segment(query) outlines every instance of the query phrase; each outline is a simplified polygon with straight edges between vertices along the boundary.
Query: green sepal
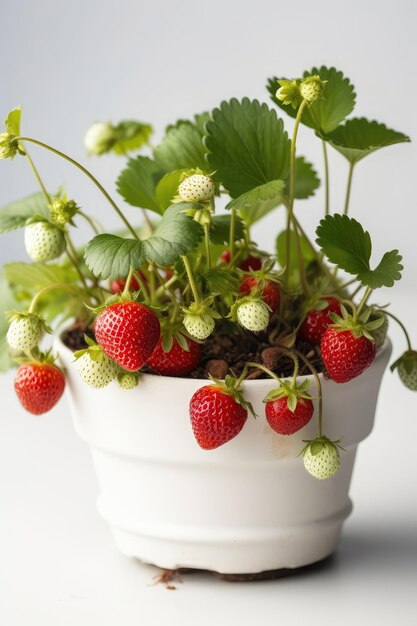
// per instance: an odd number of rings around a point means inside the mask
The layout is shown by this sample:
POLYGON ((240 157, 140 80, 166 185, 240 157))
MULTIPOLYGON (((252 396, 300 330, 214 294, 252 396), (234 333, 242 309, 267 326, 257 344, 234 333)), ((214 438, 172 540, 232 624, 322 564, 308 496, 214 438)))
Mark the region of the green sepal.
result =
POLYGON ((325 436, 318 436, 312 440, 302 440, 306 444, 300 452, 298 456, 303 456, 309 447, 312 455, 315 456, 320 453, 323 448, 326 447, 336 448, 336 450, 341 450, 346 451, 346 449, 342 447, 341 443, 342 439, 335 440, 331 440, 325 436))
POLYGON ((25 318, 30 318, 36 321, 42 325, 43 331, 49 334, 52 334, 52 329, 41 316, 36 313, 32 313, 19 311, 15 310, 10 310, 5 312, 6 317, 9 323, 15 320, 25 318))
POLYGON ((222 392, 233 397, 235 401, 252 414, 255 419, 257 416, 254 410, 253 406, 250 402, 246 400, 241 389, 241 384, 237 385, 239 381, 235 377, 228 374, 223 381, 216 378, 210 375, 209 374, 209 378, 216 387, 220 388, 222 392))

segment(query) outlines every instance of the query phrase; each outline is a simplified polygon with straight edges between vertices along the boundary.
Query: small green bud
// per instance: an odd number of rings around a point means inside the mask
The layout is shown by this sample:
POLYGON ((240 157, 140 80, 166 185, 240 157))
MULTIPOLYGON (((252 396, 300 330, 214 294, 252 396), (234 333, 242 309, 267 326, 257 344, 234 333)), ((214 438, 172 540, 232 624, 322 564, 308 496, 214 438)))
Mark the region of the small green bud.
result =
POLYGON ((301 102, 302 98, 297 80, 290 80, 285 79, 277 81, 280 86, 276 93, 276 98, 282 101, 284 105, 291 105, 295 110, 301 102))
POLYGON ((51 210, 50 219, 53 223, 60 227, 64 226, 68 223, 72 223, 72 217, 76 214, 79 209, 77 205, 74 200, 68 200, 65 194, 60 198, 54 198, 51 205, 50 210, 51 210))
POLYGON ((15 135, 8 133, 0 133, 0 158, 3 159, 10 158, 14 158, 17 153, 21 151, 19 147, 18 141, 16 139, 15 135))
POLYGON ((117 377, 118 384, 121 388, 126 390, 130 390, 136 387, 139 381, 139 377, 137 373, 133 372, 124 372, 117 377))
POLYGON ((324 81, 317 75, 305 78, 301 83, 299 90, 302 98, 310 104, 314 102, 320 98, 325 87, 328 81, 324 81))
POLYGON ((84 143, 87 150, 90 154, 100 155, 109 151, 117 140, 117 134, 114 128, 110 123, 96 122, 88 129, 84 139, 84 143))

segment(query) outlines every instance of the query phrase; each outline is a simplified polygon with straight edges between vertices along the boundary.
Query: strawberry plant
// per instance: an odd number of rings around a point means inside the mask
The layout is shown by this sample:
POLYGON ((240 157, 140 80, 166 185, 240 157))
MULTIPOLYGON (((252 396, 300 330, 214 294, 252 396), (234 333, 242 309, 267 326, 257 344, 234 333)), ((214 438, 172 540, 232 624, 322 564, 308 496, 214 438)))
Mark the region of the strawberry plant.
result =
POLYGON ((224 101, 213 110, 169 125, 158 145, 151 145, 152 126, 138 121, 93 124, 84 138, 89 154, 100 155, 113 152, 127 159, 115 185, 119 196, 128 204, 141 210, 132 224, 114 198, 85 166, 56 148, 20 131, 21 110, 10 111, 0 138, 0 158, 26 160, 35 177, 39 191, 0 210, 0 233, 22 228, 27 253, 32 262, 6 264, 3 269, 2 304, 8 319, 0 322, 0 365, 3 370, 19 362, 15 384, 17 396, 27 411, 38 414, 52 409, 64 390, 64 375, 51 353, 41 354, 39 344, 67 320, 73 320, 63 338, 73 349, 80 378, 96 390, 116 382, 126 392, 137 387, 142 373, 212 379, 190 398, 190 422, 198 444, 204 449, 214 449, 239 435, 252 409, 244 394, 243 380, 260 376, 272 378, 277 384, 265 399, 265 422, 278 434, 289 437, 316 418, 317 435, 301 452, 306 470, 317 479, 330 478, 343 462, 341 440, 333 441, 325 436, 322 415, 323 395, 320 374, 342 385, 363 373, 372 363, 385 341, 389 318, 400 325, 405 334, 406 350, 392 365, 407 388, 417 390, 417 356, 403 323, 388 308, 372 303, 376 289, 391 287, 401 278, 402 258, 397 249, 389 249, 376 264, 371 264, 372 240, 368 231, 351 215, 351 188, 358 163, 378 150, 410 139, 378 122, 351 116, 357 98, 351 81, 335 68, 321 67, 308 70, 299 78, 272 77, 268 82, 269 104, 247 98, 224 101), (99 190, 120 219, 121 232, 106 233, 94 217, 82 209, 66 190, 53 191, 45 184, 32 157, 32 150, 47 150, 80 170, 99 190), (323 147, 324 208, 313 239, 300 223, 299 204, 314 195, 320 183, 316 168, 299 153, 298 136, 300 125, 308 127, 323 147), (348 175, 344 207, 333 206, 330 195, 329 150, 338 151, 348 162, 348 175), (253 226, 273 211, 285 213, 286 228, 276 234, 276 250, 263 251, 252 238, 253 226), (73 230, 84 219, 93 233, 81 250, 73 245, 73 230), (285 129, 281 114, 293 118, 291 137, 285 129), (300 384, 298 374, 312 376, 300 384))

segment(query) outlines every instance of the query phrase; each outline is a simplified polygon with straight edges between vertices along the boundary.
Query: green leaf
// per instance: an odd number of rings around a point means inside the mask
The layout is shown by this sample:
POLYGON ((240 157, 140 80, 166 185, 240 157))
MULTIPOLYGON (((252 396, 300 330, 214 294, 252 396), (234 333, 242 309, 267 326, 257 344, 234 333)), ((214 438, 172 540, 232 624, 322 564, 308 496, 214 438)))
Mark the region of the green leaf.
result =
POLYGON ((285 185, 284 181, 280 180, 274 180, 252 189, 229 202, 226 208, 229 209, 236 208, 239 212, 248 227, 263 217, 276 207, 282 202, 285 185))
POLYGON ((319 136, 335 148, 353 164, 375 151, 384 147, 404 142, 409 142, 410 138, 400 132, 387 128, 384 124, 362 118, 353 118, 337 128, 333 132, 326 134, 320 134, 319 136))
POLYGON ((147 144, 149 139, 153 132, 153 129, 151 125, 140 122, 129 120, 121 122, 115 126, 115 131, 117 132, 118 138, 114 145, 112 147, 117 154, 124 154, 139 149, 145 144, 147 144))
POLYGON ((165 135, 161 142, 154 150, 154 157, 159 166, 167 171, 171 171, 192 168, 199 168, 204 171, 207 171, 207 163, 205 157, 206 150, 203 142, 204 130, 203 115, 196 119, 196 123, 188 121, 180 121, 174 126, 168 127, 165 135))
POLYGON ((238 290, 239 279, 231 273, 229 269, 220 267, 209 270, 204 276, 208 289, 212 294, 227 295, 238 290))
POLYGON ((183 212, 188 210, 194 206, 186 202, 171 205, 165 212, 161 221, 154 231, 151 237, 143 241, 146 259, 154 262, 159 265, 163 266, 170 265, 176 261, 180 255, 187 254, 196 248, 202 240, 204 232, 202 227, 191 217, 183 212))
POLYGON ((49 209, 46 203, 44 195, 40 192, 26 197, 18 201, 13 202, 0 209, 0 233, 4 233, 24 227, 28 219, 36 215, 46 218, 49 218, 49 209))
POLYGON ((290 141, 283 127, 283 121, 277 118, 276 112, 264 104, 244 98, 240 103, 237 99, 222 102, 219 108, 213 110, 212 119, 206 124, 207 135, 205 142, 209 152, 207 157, 210 165, 216 172, 215 178, 221 181, 232 197, 235 198, 270 181, 285 180, 289 172, 290 156, 290 141))
POLYGON ((127 203, 137 207, 149 209, 161 215, 162 211, 156 198, 156 188, 157 184, 164 174, 159 165, 147 157, 139 156, 134 159, 130 159, 125 169, 122 171, 117 180, 117 190, 127 203))
POLYGON ((190 209, 190 203, 173 204, 165 213, 161 221, 148 239, 141 241, 130 239, 125 239, 114 235, 106 234, 96 236, 88 244, 85 251, 85 259, 87 266, 95 276, 105 279, 110 278, 115 279, 128 274, 130 267, 138 268, 147 260, 162 266, 170 265, 177 260, 180 255, 186 254, 198 246, 203 236, 203 230, 201 226, 182 211, 190 209))
POLYGON ((177 195, 182 173, 186 170, 180 170, 165 174, 157 184, 155 193, 157 202, 162 212, 164 212, 172 203, 173 197, 177 195))
MULTIPOLYGON (((332 67, 330 68, 323 66, 319 68, 314 67, 309 71, 303 72, 303 78, 313 75, 319 75, 321 79, 327 81, 323 97, 304 110, 301 122, 307 126, 325 133, 333 131, 353 110, 355 103, 356 95, 353 87, 348 78, 344 77, 343 73, 332 67)), ((274 77, 268 80, 267 88, 273 101, 290 116, 295 118, 298 112, 291 107, 285 105, 275 97, 278 87, 278 78, 274 77)))
MULTIPOLYGON (((223 245, 229 243, 231 215, 215 215, 212 219, 210 230, 210 240, 216 245, 223 245)), ((240 218, 237 216, 235 227, 235 240, 238 241, 244 237, 244 226, 240 218)))
POLYGON ((54 284, 77 282, 78 276, 73 266, 62 266, 55 264, 33 263, 27 263, 17 262, 3 265, 4 275, 7 281, 12 284, 28 290, 36 291, 44 287, 54 284))
POLYGON ((378 265, 373 271, 370 266, 372 247, 371 237, 356 220, 345 215, 333 214, 322 219, 316 231, 318 245, 331 262, 337 265, 346 272, 356 276, 361 283, 374 289, 384 286, 389 287, 393 286, 395 280, 400 280, 402 267, 400 262, 402 258, 396 249, 386 253, 378 265))
MULTIPOLYGON (((320 186, 320 180, 312 165, 302 157, 297 157, 295 164, 295 198, 300 199, 305 199, 313 195, 318 187, 320 186)), ((288 194, 290 188, 289 177, 286 182, 286 189, 288 194)))
POLYGON ((12 134, 16 136, 20 135, 21 108, 19 107, 9 112, 7 117, 5 123, 6 132, 12 134))
POLYGON ((385 253, 377 267, 374 270, 366 271, 360 274, 360 279, 362 283, 373 289, 383 287, 381 286, 391 287, 394 285, 394 281, 401 279, 401 271, 403 270, 403 266, 401 263, 402 257, 397 250, 392 250, 392 251, 385 253))
MULTIPOLYGON (((286 250, 287 250, 287 231, 282 231, 278 236, 276 242, 277 258, 281 267, 285 267, 287 260, 286 250)), ((297 242, 296 234, 291 230, 290 237, 290 248, 289 271, 290 276, 294 271, 298 271, 298 263, 299 265, 297 242)), ((300 236, 301 251, 305 263, 307 264, 315 259, 315 253, 311 248, 308 241, 305 237, 300 236)))

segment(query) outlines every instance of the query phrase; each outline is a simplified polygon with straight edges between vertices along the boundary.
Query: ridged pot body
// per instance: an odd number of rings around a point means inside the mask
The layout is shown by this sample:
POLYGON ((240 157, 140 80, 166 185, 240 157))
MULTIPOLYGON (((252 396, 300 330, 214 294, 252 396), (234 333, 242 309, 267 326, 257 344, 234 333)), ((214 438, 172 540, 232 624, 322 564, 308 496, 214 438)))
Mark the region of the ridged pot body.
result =
POLYGON ((269 380, 246 381, 243 386, 245 396, 253 404, 258 418, 249 416, 243 430, 235 439, 215 450, 203 452, 195 441, 189 420, 189 401, 195 391, 208 381, 143 375, 137 388, 127 391, 119 388, 115 381, 102 391, 89 388, 78 376, 72 353, 58 341, 56 348, 67 371, 67 390, 76 431, 90 447, 99 483, 98 510, 111 527, 116 544, 123 553, 160 567, 172 569, 180 567, 208 569, 226 574, 245 574, 285 568, 297 568, 323 559, 336 549, 342 526, 352 507, 349 497, 349 487, 358 444, 372 431, 379 386, 392 349, 388 341, 380 351, 374 363, 363 375, 346 384, 337 384, 322 377, 325 433, 329 438, 342 440, 346 452, 341 452, 342 464, 340 471, 329 480, 318 481, 306 472, 299 453, 304 445, 303 440, 315 438, 317 426, 317 411, 308 425, 291 437, 281 436, 272 431, 265 419, 263 399, 275 384, 269 380))

